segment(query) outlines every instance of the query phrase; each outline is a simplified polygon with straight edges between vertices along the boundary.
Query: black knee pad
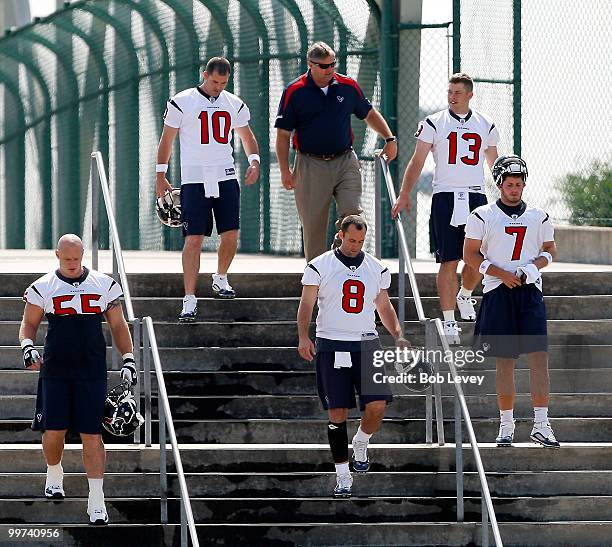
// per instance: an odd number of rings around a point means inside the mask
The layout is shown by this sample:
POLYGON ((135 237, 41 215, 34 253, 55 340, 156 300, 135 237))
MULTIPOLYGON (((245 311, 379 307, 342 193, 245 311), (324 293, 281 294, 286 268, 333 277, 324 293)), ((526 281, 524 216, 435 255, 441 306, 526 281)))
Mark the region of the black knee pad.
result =
POLYGON ((327 428, 328 438, 333 458, 335 463, 343 463, 348 461, 348 442, 347 427, 346 422, 338 423, 329 422, 327 428))

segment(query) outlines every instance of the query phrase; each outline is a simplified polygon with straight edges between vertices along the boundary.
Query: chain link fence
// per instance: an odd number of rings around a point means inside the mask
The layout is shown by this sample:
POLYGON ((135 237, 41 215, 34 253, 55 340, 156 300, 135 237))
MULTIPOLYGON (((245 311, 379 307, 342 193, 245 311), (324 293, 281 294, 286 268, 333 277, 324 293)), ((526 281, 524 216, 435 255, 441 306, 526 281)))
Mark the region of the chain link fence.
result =
MULTIPOLYGON (((155 162, 166 100, 176 92, 199 84, 203 65, 211 56, 224 55, 234 65, 228 89, 238 95, 251 107, 251 124, 261 148, 262 166, 259 184, 242 188, 241 205, 242 224, 240 249, 247 252, 301 253, 301 233, 293 196, 282 188, 274 154, 276 131, 273 124, 283 87, 306 70, 305 53, 310 42, 324 39, 338 51, 339 72, 355 77, 376 106, 380 102, 379 51, 380 11, 373 0, 241 0, 80 0, 49 16, 0 38, 0 194, 3 210, 0 225, 0 248, 50 248, 63 232, 86 233, 91 213, 88 203, 90 152, 99 149, 107 160, 121 240, 126 249, 179 249, 183 243, 179 230, 166 229, 157 221, 154 210, 155 162)), ((365 208, 373 210, 373 171, 371 158, 377 141, 362 121, 354 121, 355 149, 364 162, 365 208)), ((176 145, 168 177, 177 187, 179 183, 179 151, 176 145)), ((235 143, 236 166, 241 175, 247 169, 246 160, 238 139, 235 143)), ((108 245, 108 230, 103 227, 101 241, 108 245)), ((214 238, 205 240, 209 250, 217 244, 214 238)), ((373 230, 367 244, 372 248, 373 230)))

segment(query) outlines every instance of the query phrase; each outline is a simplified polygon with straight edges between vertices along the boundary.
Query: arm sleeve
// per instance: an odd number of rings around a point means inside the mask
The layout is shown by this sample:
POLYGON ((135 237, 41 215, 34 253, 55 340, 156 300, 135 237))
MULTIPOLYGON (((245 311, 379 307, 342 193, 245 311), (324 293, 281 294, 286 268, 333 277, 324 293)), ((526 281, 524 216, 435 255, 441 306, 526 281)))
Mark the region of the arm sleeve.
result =
POLYGON ((487 142, 487 147, 493 146, 497 146, 500 140, 500 137, 499 132, 495 124, 492 124, 491 128, 488 135, 487 142))
POLYGON ((236 112, 235 122, 234 127, 237 128, 247 126, 250 119, 250 111, 246 103, 242 102, 238 108, 236 112))
POLYGON ((418 129, 415 133, 415 136, 417 139, 430 144, 434 143, 435 132, 436 132, 434 124, 430 120, 426 119, 419 123, 418 129))
POLYGON ((358 84, 354 81, 354 85, 357 96, 353 112, 356 116, 358 118, 363 120, 368 114, 373 107, 371 103, 365 96, 358 84))
POLYGON ((164 124, 174 128, 179 128, 183 117, 183 112, 181 108, 174 99, 170 99, 167 103, 163 118, 164 120, 164 124))
POLYGON ((288 90, 285 88, 280 100, 274 127, 290 131, 295 129, 297 120, 293 101, 291 99, 293 94, 288 94, 288 90))
POLYGON ((45 306, 44 298, 40 290, 32 283, 26 290, 23 296, 23 300, 28 303, 36 306, 44 310, 45 306))
POLYGON ((543 242, 550 241, 554 241, 554 228, 547 213, 545 213, 545 217, 542 223, 541 230, 542 240, 543 242))
POLYGON ((309 263, 306 267, 301 281, 303 285, 314 285, 319 286, 321 281, 321 277, 316 267, 309 263))
POLYGON ((484 236, 484 221, 481 216, 473 212, 469 215, 465 230, 465 237, 471 239, 478 240, 482 241, 484 236))
POLYGON ((107 297, 107 302, 111 302, 124 295, 121 287, 119 283, 112 279, 108 290, 107 297))
POLYGON ((385 290, 389 289, 391 282, 391 274, 388 268, 384 268, 381 273, 381 281, 380 288, 385 290))

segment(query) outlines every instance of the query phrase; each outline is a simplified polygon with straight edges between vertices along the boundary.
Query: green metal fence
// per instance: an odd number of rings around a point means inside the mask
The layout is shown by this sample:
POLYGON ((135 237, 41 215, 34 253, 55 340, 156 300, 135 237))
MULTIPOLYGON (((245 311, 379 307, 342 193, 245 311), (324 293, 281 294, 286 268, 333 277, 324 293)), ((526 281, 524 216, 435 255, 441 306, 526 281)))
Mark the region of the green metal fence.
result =
MULTIPOLYGON (((67 4, 65 9, 0 38, 0 193, 3 208, 0 226, 0 248, 51 248, 60 234, 67 232, 83 233, 91 212, 88 203, 89 153, 98 148, 107 160, 120 233, 126 249, 180 249, 180 231, 167 229, 157 221, 154 212, 155 160, 165 102, 172 94, 199 83, 202 65, 212 56, 225 55, 234 67, 228 88, 247 102, 252 114, 251 124, 261 146, 262 167, 259 185, 242 189, 242 227, 240 249, 247 252, 300 253, 301 235, 292 193, 282 190, 274 153, 275 135, 273 124, 283 86, 306 70, 305 55, 310 42, 324 39, 338 51, 339 71, 355 77, 376 106, 380 102, 379 47, 380 10, 372 0, 136 0, 83 0, 67 4)), ((377 140, 361 121, 354 121, 355 149, 364 162, 365 207, 373 209, 373 171, 371 157, 377 140)), ((168 177, 177 186, 179 182, 179 154, 177 145, 168 177)), ((240 174, 246 169, 246 159, 238 141, 234 150, 240 174)), ((107 230, 102 230, 102 241, 107 244, 107 230)), ((216 245, 214 239, 206 242, 208 249, 216 245)))
MULTIPOLYGON (((80 0, 47 18, 0 38, 0 248, 50 248, 64 232, 82 233, 91 213, 88 206, 89 152, 99 148, 107 159, 121 236, 127 249, 179 249, 181 234, 158 223, 154 214, 154 164, 166 98, 199 82, 202 64, 213 55, 226 55, 234 66, 229 87, 246 101, 252 112, 252 125, 262 150, 262 174, 259 184, 242 190, 242 252, 300 253, 300 228, 292 194, 282 188, 274 151, 276 133, 272 125, 283 87, 305 70, 306 48, 314 40, 326 40, 338 51, 339 71, 356 78, 374 105, 380 107, 400 140, 400 156, 392 166, 394 178, 398 182, 414 147, 413 133, 420 118, 445 107, 447 75, 461 69, 477 80, 473 106, 492 116, 501 134, 500 153, 521 152, 531 169, 526 199, 548 210, 555 221, 612 225, 612 118, 607 113, 607 97, 612 86, 609 45, 612 41, 612 2, 593 0, 586 9, 572 0, 529 2, 518 0, 446 0, 436 4, 449 13, 446 22, 401 24, 404 3, 391 0, 80 0), (566 177, 573 183, 571 191, 562 184, 566 177)), ((416 211, 407 220, 413 250, 420 259, 429 257, 428 227, 432 166, 428 163, 415 190, 416 211)), ((372 218, 374 206, 374 173, 371 158, 378 139, 362 122, 354 118, 355 148, 362 161, 364 185, 363 202, 367 218, 372 218)), ((392 254, 395 242, 392 224, 382 224, 383 255, 392 254)), ((178 145, 174 152, 168 177, 177 186, 179 182, 178 145)), ((241 175, 247 163, 238 141, 234 150, 241 175)), ((375 229, 369 232, 365 247, 372 251, 375 229)), ((214 238, 204 243, 209 250, 217 244, 214 238)), ((497 195, 488 179, 489 198, 497 195)), ((102 230, 102 243, 107 243, 107 230, 102 230)))

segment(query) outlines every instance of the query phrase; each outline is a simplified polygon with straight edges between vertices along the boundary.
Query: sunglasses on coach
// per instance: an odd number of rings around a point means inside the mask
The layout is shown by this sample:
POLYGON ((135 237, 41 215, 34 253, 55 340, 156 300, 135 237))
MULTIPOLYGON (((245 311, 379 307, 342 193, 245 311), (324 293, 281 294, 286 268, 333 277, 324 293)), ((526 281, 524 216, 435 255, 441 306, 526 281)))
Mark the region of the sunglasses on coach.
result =
POLYGON ((336 65, 336 61, 334 61, 330 63, 320 63, 313 61, 309 61, 313 64, 316 65, 320 68, 325 70, 326 69, 337 66, 336 65))

